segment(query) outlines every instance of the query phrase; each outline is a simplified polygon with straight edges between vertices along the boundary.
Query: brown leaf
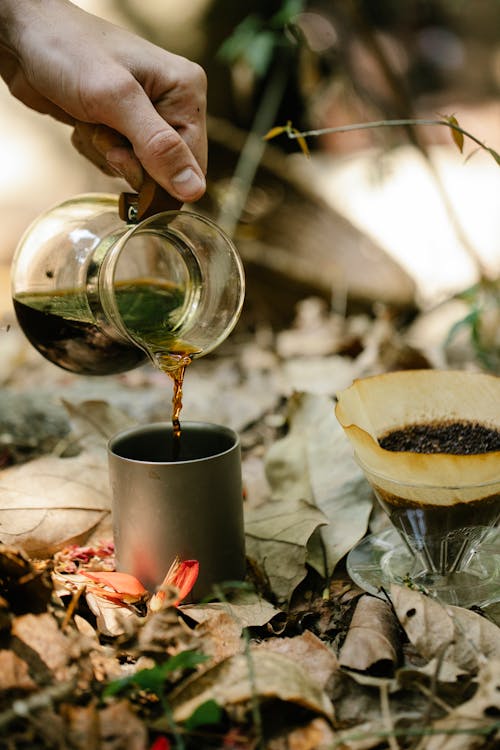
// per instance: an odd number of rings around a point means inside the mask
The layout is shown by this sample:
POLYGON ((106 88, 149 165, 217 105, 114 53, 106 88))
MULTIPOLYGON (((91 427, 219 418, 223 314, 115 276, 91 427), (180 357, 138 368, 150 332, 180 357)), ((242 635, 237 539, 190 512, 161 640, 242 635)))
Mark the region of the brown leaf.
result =
POLYGON ((197 707, 208 700, 214 700, 222 706, 249 703, 255 696, 269 699, 273 698, 299 705, 317 714, 332 718, 333 708, 328 698, 315 681, 310 678, 303 668, 292 660, 281 655, 252 648, 248 654, 238 654, 187 680, 169 695, 169 701, 173 711, 174 721, 185 721, 197 707))
POLYGON ((398 661, 398 655, 400 648, 397 624, 390 605, 386 602, 373 596, 366 595, 361 597, 357 605, 346 637, 339 655, 339 662, 342 667, 359 671, 372 671, 379 675, 388 673, 392 674, 398 661))
POLYGON ((241 630, 245 627, 262 627, 272 620, 275 616, 281 614, 282 611, 252 591, 239 591, 234 594, 228 602, 215 602, 202 605, 181 605, 179 610, 197 623, 210 622, 217 618, 220 612, 227 612, 238 624, 241 630))
POLYGON ((475 671, 484 659, 500 659, 500 629, 496 625, 470 610, 441 603, 412 589, 393 585, 391 589, 391 598, 398 618, 410 641, 426 660, 444 656, 446 661, 466 672, 475 671))
POLYGON ((87 706, 82 706, 70 704, 62 704, 60 707, 60 713, 64 718, 66 726, 66 737, 68 745, 73 750, 101 750, 99 731, 99 721, 98 714, 94 701, 87 706))
POLYGON ((331 648, 311 632, 306 630, 303 634, 289 638, 270 638, 255 647, 288 657, 298 664, 308 673, 310 678, 319 684, 320 688, 325 688, 333 674, 339 670, 339 664, 334 652, 331 648))
POLYGON ((37 688, 30 676, 27 664, 12 651, 4 650, 0 650, 0 692, 6 692, 12 690, 20 690, 31 691, 37 688))
POLYGON ((301 499, 292 496, 279 500, 270 500, 264 505, 247 512, 245 519, 247 555, 261 563, 270 582, 273 591, 279 600, 286 600, 291 596, 295 588, 306 575, 306 567, 307 543, 316 528, 326 523, 326 519, 322 512, 312 504, 301 499))
POLYGON ((0 543, 16 545, 34 557, 49 557, 56 551, 73 542, 83 542, 94 528, 110 511, 110 495, 106 453, 103 447, 102 451, 84 452, 72 458, 42 457, 22 465, 6 469, 0 473, 0 543))
POLYGON ((419 744, 416 750, 471 750, 482 746, 486 733, 485 731, 482 738, 473 731, 480 731, 492 726, 492 732, 487 743, 489 747, 496 746, 500 739, 500 732, 498 728, 498 717, 500 713, 500 659, 493 659, 482 665, 476 679, 478 686, 477 690, 472 698, 451 711, 446 717, 433 723, 431 729, 437 734, 424 738, 419 744), (466 732, 472 730, 470 734, 466 732))
POLYGON ((195 634, 201 639, 203 653, 211 657, 213 663, 218 663, 236 654, 240 653, 244 650, 245 644, 242 638, 242 628, 230 613, 226 611, 220 611, 210 619, 200 624, 196 628, 195 634))
POLYGON ((272 739, 266 744, 266 750, 320 750, 335 747, 334 741, 335 735, 327 722, 323 719, 319 717, 314 719, 305 726, 293 730, 287 736, 282 738, 272 739))
POLYGON ((321 555, 313 557, 309 545, 307 561, 322 575, 330 575, 340 560, 365 534, 373 503, 371 490, 362 472, 352 458, 352 449, 335 416, 333 399, 325 396, 302 392, 293 394, 288 404, 289 433, 273 444, 266 455, 266 471, 274 497, 286 498, 289 503, 295 498, 307 501, 321 511, 328 524, 323 523, 320 533, 323 544, 321 555), (325 555, 328 571, 324 570, 325 555))
POLYGON ((123 700, 111 704, 99 712, 101 737, 101 743, 98 750, 143 750, 148 749, 148 733, 146 725, 135 713, 128 701, 123 700))
POLYGON ((67 679, 67 668, 74 654, 74 647, 73 640, 63 634, 53 616, 48 613, 37 615, 28 614, 18 617, 12 623, 12 635, 14 639, 13 648, 18 654, 27 661, 31 669, 32 673, 37 672, 42 675, 42 680, 50 672, 55 679, 62 681, 67 679))

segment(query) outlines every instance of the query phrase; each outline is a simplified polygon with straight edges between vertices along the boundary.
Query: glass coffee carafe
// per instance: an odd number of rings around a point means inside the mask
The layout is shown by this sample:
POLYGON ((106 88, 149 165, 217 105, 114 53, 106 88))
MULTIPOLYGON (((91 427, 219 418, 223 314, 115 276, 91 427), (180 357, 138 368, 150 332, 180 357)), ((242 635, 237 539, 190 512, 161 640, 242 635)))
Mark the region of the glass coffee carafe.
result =
POLYGON ((123 206, 123 195, 85 194, 68 200, 41 215, 26 231, 15 253, 12 268, 12 293, 15 312, 21 328, 33 346, 51 362, 72 372, 87 375, 105 375, 127 371, 150 359, 164 371, 175 370, 182 363, 209 353, 224 340, 238 320, 244 297, 244 275, 241 260, 232 242, 214 222, 204 216, 183 210, 163 211, 140 218, 133 204, 123 206))

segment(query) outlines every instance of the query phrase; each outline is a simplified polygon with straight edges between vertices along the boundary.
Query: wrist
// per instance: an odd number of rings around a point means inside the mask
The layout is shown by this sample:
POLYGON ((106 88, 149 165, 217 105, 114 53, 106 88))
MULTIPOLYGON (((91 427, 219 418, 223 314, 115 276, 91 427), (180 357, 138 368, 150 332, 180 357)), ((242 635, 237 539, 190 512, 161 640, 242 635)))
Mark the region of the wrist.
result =
POLYGON ((57 13, 57 10, 50 10, 68 4, 67 0, 0 0, 0 44, 16 56, 20 54, 26 32, 35 29, 47 21, 52 12, 57 13))

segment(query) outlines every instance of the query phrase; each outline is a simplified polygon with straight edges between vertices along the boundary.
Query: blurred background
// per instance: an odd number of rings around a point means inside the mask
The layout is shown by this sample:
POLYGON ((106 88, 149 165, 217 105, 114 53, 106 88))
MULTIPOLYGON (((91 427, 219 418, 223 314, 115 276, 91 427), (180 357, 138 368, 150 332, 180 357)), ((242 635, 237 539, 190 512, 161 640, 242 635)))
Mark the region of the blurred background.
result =
MULTIPOLYGON (((381 304, 413 313, 432 310, 478 283, 485 282, 497 308, 500 261, 500 163, 467 139, 460 154, 448 128, 440 126, 387 127, 308 137, 310 159, 303 155, 297 141, 282 135, 266 142, 261 137, 272 128, 290 122, 298 130, 325 129, 358 123, 402 118, 437 119, 454 114, 461 126, 491 148, 500 152, 500 3, 493 0, 315 0, 79 0, 81 8, 133 30, 157 44, 199 62, 208 73, 209 151, 208 191, 197 208, 210 214, 232 233, 245 262, 248 287, 244 318, 248 325, 286 325, 293 318, 298 301, 312 294, 339 312, 381 304)), ((1 310, 5 319, 10 317, 9 264, 21 234, 40 212, 77 193, 100 191, 121 192, 127 185, 102 175, 70 146, 70 129, 29 110, 11 97, 4 84, 0 85, 0 203, 3 215, 0 245, 1 310)))

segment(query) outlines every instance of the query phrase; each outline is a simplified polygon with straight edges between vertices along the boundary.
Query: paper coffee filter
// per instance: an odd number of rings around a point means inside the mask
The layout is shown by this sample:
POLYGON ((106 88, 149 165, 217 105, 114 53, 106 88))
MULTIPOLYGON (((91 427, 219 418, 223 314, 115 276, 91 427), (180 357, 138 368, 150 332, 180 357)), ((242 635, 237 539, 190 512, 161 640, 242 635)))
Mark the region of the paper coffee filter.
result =
MULTIPOLYGON (((475 422, 500 431, 500 378, 487 374, 457 371, 417 370, 396 372, 356 380, 350 387, 339 393, 335 413, 354 449, 355 454, 365 469, 395 482, 439 488, 463 488, 463 498, 455 491, 449 495, 439 490, 439 502, 444 503, 469 499, 470 487, 485 484, 491 485, 475 497, 484 497, 500 490, 500 451, 473 455, 428 454, 389 451, 381 448, 377 440, 391 431, 421 423, 465 420, 475 422)), ((418 490, 414 486, 411 494, 417 501, 418 490)), ((428 489, 425 494, 429 502, 428 489)))

